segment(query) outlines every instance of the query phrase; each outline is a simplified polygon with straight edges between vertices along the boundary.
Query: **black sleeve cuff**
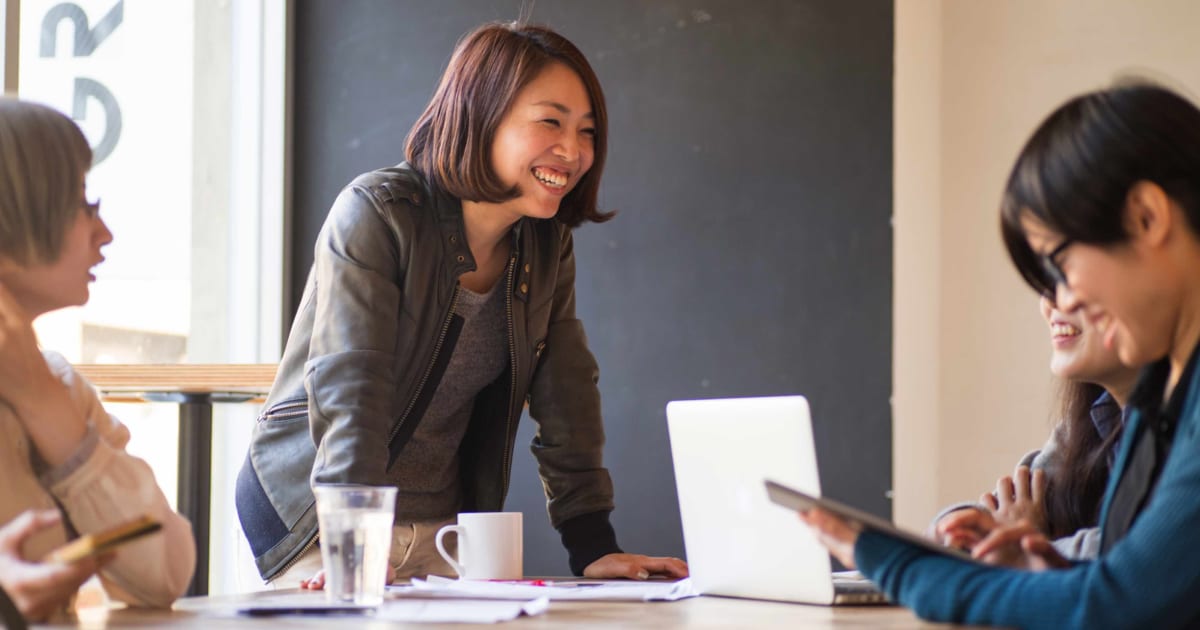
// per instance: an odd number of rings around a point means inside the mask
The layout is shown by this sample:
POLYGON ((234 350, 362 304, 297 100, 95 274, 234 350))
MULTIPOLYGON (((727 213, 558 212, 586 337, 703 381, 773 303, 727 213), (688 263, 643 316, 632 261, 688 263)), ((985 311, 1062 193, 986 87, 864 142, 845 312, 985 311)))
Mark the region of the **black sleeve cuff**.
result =
POLYGON ((4 590, 0 587, 0 622, 2 622, 4 628, 21 629, 29 627, 26 621, 19 610, 4 590))
POLYGON ((558 529, 564 546, 568 552, 570 569, 575 576, 582 576, 585 568, 599 558, 609 554, 622 552, 616 541, 615 532, 610 523, 608 511, 599 511, 578 516, 563 522, 558 529))

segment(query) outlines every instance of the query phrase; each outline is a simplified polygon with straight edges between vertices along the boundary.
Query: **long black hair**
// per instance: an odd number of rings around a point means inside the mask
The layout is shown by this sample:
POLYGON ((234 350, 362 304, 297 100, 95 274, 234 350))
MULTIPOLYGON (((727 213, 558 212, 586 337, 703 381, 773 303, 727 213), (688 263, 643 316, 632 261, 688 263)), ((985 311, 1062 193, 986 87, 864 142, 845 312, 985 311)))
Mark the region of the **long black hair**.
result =
POLYGON ((1010 258, 1026 282, 1041 294, 1052 294, 1056 284, 1044 273, 1039 256, 1029 247, 1021 221, 1026 215, 1070 240, 1096 245, 1114 245, 1129 239, 1123 221, 1126 198, 1131 188, 1140 181, 1154 182, 1182 207, 1194 232, 1200 233, 1200 109, 1172 90, 1140 80, 1127 80, 1113 87, 1081 95, 1060 106, 1039 126, 1023 148, 1010 175, 1001 208, 1001 230, 1010 258))
POLYGON ((1092 405, 1105 391, 1103 387, 1090 383, 1066 380, 1061 384, 1060 395, 1062 419, 1056 430, 1058 442, 1062 449, 1062 464, 1048 480, 1044 503, 1047 533, 1052 538, 1068 536, 1080 529, 1097 526, 1099 512, 1110 472, 1108 455, 1122 434, 1119 428, 1103 438, 1097 431, 1092 419, 1092 405))

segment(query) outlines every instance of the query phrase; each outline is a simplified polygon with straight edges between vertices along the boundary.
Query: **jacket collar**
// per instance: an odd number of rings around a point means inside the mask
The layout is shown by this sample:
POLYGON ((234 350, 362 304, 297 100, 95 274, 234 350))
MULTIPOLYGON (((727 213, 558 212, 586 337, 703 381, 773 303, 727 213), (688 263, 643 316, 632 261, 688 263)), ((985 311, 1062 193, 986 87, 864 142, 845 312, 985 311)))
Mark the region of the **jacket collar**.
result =
MULTIPOLYGON (((447 256, 447 266, 454 281, 462 274, 477 270, 477 266, 467 242, 461 200, 439 189, 434 190, 431 184, 425 183, 430 198, 434 200, 433 209, 447 256)), ((523 236, 533 230, 531 223, 535 220, 524 216, 511 227, 509 234, 511 250, 516 259, 516 266, 512 291, 514 298, 523 302, 528 302, 529 278, 531 271, 530 266, 523 262, 522 250, 523 236)), ((501 282, 507 281, 502 277, 501 282)))

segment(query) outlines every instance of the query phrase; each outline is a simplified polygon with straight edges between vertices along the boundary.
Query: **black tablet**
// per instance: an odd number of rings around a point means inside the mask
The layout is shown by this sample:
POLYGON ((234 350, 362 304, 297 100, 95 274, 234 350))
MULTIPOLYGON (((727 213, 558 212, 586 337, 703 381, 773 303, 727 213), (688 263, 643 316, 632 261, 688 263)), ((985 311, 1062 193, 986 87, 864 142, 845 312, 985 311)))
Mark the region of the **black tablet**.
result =
POLYGON ((892 523, 879 517, 827 498, 815 497, 771 480, 764 480, 770 500, 776 504, 796 510, 806 510, 816 507, 836 515, 863 528, 879 532, 936 553, 972 562, 980 562, 963 550, 944 546, 933 540, 898 528, 892 523))

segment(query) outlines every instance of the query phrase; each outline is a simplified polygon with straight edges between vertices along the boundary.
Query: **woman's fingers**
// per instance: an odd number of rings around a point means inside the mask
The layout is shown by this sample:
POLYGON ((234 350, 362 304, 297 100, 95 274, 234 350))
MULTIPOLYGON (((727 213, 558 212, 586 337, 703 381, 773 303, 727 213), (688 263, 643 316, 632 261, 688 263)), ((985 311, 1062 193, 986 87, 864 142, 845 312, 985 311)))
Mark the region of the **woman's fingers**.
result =
POLYGON ((0 529, 0 551, 6 551, 11 552, 19 556, 22 543, 27 538, 37 532, 61 521, 61 515, 58 510, 52 509, 50 510, 26 510, 0 529))
POLYGON ((990 513, 980 509, 966 509, 953 512, 942 519, 936 528, 939 541, 945 546, 968 550, 972 548, 995 527, 995 521, 990 513))
POLYGON ((955 532, 944 536, 941 542, 943 546, 966 551, 972 550, 982 537, 974 532, 955 532))
POLYGON ((1014 525, 997 527, 980 541, 972 550, 972 555, 976 558, 982 558, 987 555, 1002 550, 1003 548, 1016 546, 1024 535, 1037 532, 1034 528, 1024 521, 1020 521, 1014 525))
POLYGON ((1011 476, 1005 476, 998 479, 996 487, 996 492, 998 503, 998 509, 1006 509, 1013 501, 1015 497, 1015 485, 1011 476))
POLYGON ((1045 493, 1047 486, 1047 479, 1044 470, 1040 468, 1032 471, 1031 490, 1032 501, 1039 506, 1044 505, 1045 493))
POLYGON ((994 525, 994 521, 991 515, 977 509, 967 509, 953 512, 939 521, 938 531, 944 533, 955 529, 990 530, 994 525))
POLYGON ((323 590, 325 583, 325 573, 324 569, 320 569, 312 577, 300 581, 299 586, 301 589, 308 590, 323 590))
POLYGON ((1020 466, 1015 470, 1013 478, 1014 484, 1014 496, 1017 501, 1027 502, 1031 500, 1032 496, 1030 470, 1028 466, 1020 466))
POLYGON ((849 523, 836 516, 818 508, 805 510, 798 513, 801 520, 815 531, 818 539, 842 564, 849 568, 854 568, 854 548, 860 528, 855 524, 849 523))
POLYGON ((1021 540, 1021 547, 1029 557, 1036 558, 1037 562, 1031 562, 1032 568, 1039 570, 1068 568, 1071 562, 1062 556, 1049 540, 1041 533, 1025 535, 1021 540))

